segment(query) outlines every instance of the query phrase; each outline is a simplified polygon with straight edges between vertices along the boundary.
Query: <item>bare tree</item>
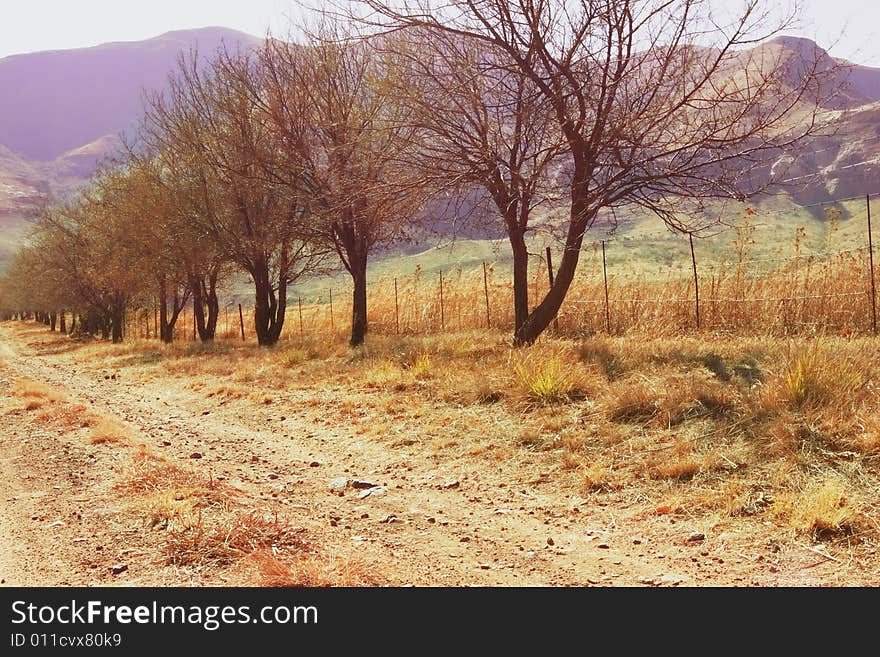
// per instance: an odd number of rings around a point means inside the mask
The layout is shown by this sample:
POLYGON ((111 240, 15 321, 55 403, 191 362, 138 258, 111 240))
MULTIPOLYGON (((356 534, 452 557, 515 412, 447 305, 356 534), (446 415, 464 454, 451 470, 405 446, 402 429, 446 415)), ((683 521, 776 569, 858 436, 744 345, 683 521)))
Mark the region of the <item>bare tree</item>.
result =
POLYGON ((414 151, 414 166, 420 170, 432 189, 442 189, 462 197, 472 197, 474 187, 484 190, 503 224, 513 253, 514 331, 525 324, 529 311, 527 234, 538 210, 550 211, 559 201, 558 171, 563 142, 553 127, 550 107, 531 81, 519 71, 503 67, 494 48, 454 34, 412 29, 396 35, 393 55, 399 70, 397 95, 410 105, 420 147, 414 151))
POLYGON ((99 332, 103 338, 111 338, 115 342, 122 342, 125 310, 138 285, 137 272, 131 268, 124 250, 117 248, 127 232, 127 225, 96 197, 88 198, 81 197, 64 204, 47 208, 39 219, 29 243, 30 252, 39 256, 39 266, 42 271, 51 273, 50 277, 21 280, 20 284, 29 296, 38 292, 41 281, 57 281, 62 287, 64 296, 69 298, 71 307, 80 309, 84 317, 83 328, 86 332, 99 332))
POLYGON ((140 254, 148 261, 143 265, 152 272, 157 285, 163 340, 170 343, 176 318, 190 296, 192 296, 195 326, 201 340, 206 343, 214 339, 219 312, 218 287, 229 270, 228 260, 207 232, 201 228, 203 218, 212 213, 214 192, 204 176, 199 175, 199 167, 180 160, 177 153, 171 151, 159 152, 143 151, 130 153, 127 168, 129 177, 137 180, 137 189, 132 189, 127 201, 139 216, 136 220, 141 237, 140 254))
POLYGON ((557 315, 574 277, 584 236, 600 214, 636 204, 655 213, 672 228, 692 233, 704 226, 683 211, 698 209, 705 198, 746 198, 776 182, 775 176, 757 176, 783 153, 817 133, 824 99, 833 93, 834 72, 821 65, 821 52, 803 52, 793 57, 787 50, 756 46, 788 26, 795 15, 782 13, 765 0, 742 0, 736 8, 710 0, 494 0, 404 1, 362 0, 346 12, 372 31, 414 29, 469 39, 498 54, 497 69, 515 71, 527 78, 550 109, 554 127, 564 140, 566 159, 567 218, 564 233, 564 249, 553 286, 516 331, 515 343, 531 344, 557 315))
POLYGON ((147 141, 156 151, 185 165, 202 193, 201 210, 192 214, 191 219, 227 258, 251 276, 255 292, 254 325, 260 345, 272 345, 278 341, 284 324, 288 285, 307 272, 313 271, 324 256, 304 230, 309 210, 299 194, 287 186, 280 186, 265 175, 266 162, 274 162, 280 149, 260 112, 253 104, 251 90, 264 88, 262 71, 255 60, 247 54, 221 53, 212 64, 202 71, 197 55, 182 59, 167 94, 152 97, 142 130, 147 141))
POLYGON ((283 183, 306 187, 312 214, 310 226, 316 236, 331 245, 354 283, 350 345, 362 344, 368 327, 367 288, 368 257, 377 247, 386 246, 405 236, 424 191, 410 167, 406 166, 404 154, 411 148, 413 127, 405 115, 409 108, 400 102, 393 79, 396 70, 388 65, 374 42, 353 40, 337 26, 326 22, 304 46, 272 38, 260 55, 266 73, 267 89, 263 109, 283 149, 284 165, 269 173, 283 183))

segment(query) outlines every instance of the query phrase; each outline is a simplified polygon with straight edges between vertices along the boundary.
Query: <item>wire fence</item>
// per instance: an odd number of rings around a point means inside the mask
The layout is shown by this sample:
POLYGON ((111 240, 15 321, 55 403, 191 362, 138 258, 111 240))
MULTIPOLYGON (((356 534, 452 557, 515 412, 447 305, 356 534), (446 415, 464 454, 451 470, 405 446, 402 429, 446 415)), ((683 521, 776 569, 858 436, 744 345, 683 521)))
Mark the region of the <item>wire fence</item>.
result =
MULTIPOLYGON (((576 275, 550 332, 571 336, 636 332, 669 336, 698 330, 743 335, 788 335, 806 332, 876 333, 877 329, 875 275, 870 213, 870 196, 866 196, 865 216, 847 219, 862 226, 864 244, 806 254, 799 243, 791 245, 795 253, 753 256, 744 244, 753 225, 731 229, 739 232, 740 249, 735 260, 698 256, 692 236, 680 235, 681 241, 657 240, 666 258, 678 261, 661 268, 633 267, 630 263, 650 240, 610 238, 584 246, 576 275)), ((420 269, 372 279, 368 289, 369 330, 389 334, 422 334, 492 328, 509 331, 514 327, 512 285, 505 267, 485 261, 480 268, 426 272, 420 269)), ((289 297, 282 340, 345 334, 352 313, 351 288, 335 281, 319 294, 289 297)), ((222 339, 255 340, 251 309, 225 300, 218 319, 217 336, 222 339)), ((532 257, 529 280, 530 309, 543 299, 552 281, 552 256, 550 247, 532 257)), ((156 338, 155 309, 142 309, 129 320, 128 330, 139 337, 156 338)), ((192 308, 183 309, 175 330, 175 339, 197 340, 192 308)))

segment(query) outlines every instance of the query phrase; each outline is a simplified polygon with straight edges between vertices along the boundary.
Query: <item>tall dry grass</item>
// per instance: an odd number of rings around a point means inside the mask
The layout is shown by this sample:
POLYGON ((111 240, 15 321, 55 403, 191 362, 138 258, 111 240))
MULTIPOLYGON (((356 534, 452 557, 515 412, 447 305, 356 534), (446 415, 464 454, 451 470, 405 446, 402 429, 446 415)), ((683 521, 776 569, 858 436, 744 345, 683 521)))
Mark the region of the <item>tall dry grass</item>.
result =
MULTIPOLYGON (((700 330, 737 335, 789 336, 827 332, 847 335, 870 332, 872 325, 870 272, 865 249, 841 251, 827 258, 801 254, 796 244, 791 255, 776 260, 750 259, 749 251, 741 251, 735 262, 698 262, 700 330)), ((604 333, 615 335, 644 332, 661 337, 696 331, 696 295, 691 262, 683 261, 679 267, 652 271, 641 266, 609 265, 607 316, 601 253, 595 246, 584 251, 576 276, 557 320, 558 331, 561 336, 581 337, 604 333)), ((387 334, 418 335, 491 328, 509 331, 513 329, 513 293, 508 276, 488 266, 486 281, 482 269, 444 271, 442 305, 439 276, 417 270, 372 280, 368 296, 371 330, 387 334)), ((345 289, 334 290, 333 318, 325 299, 318 298, 302 306, 302 323, 298 306, 290 310, 285 336, 295 338, 312 335, 344 335, 352 308, 345 289)), ((546 263, 535 261, 530 272, 530 303, 534 306, 548 290, 546 263)))

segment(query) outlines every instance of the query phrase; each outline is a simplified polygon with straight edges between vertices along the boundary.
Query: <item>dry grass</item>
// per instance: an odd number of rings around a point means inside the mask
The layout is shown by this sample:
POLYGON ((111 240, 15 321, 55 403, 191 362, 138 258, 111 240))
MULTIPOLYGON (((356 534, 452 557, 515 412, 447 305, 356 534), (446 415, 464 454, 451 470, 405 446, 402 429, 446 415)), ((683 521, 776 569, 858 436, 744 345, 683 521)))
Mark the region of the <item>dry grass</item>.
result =
POLYGON ((280 561, 271 551, 263 549, 254 552, 250 558, 257 568, 259 575, 259 585, 266 587, 333 587, 378 586, 387 585, 386 581, 378 575, 375 568, 362 560, 334 555, 303 554, 294 560, 280 561))
POLYGON ((67 396, 61 391, 51 387, 43 383, 29 379, 19 379, 14 385, 12 391, 13 395, 25 401, 24 409, 28 411, 40 409, 46 404, 54 404, 68 400, 67 396))
POLYGON ((135 508, 144 516, 149 526, 162 529, 168 564, 191 567, 226 567, 258 551, 284 550, 297 552, 305 549, 302 529, 296 528, 274 514, 253 508, 245 510, 234 489, 223 485, 193 470, 174 465, 142 448, 135 452, 116 489, 136 496, 135 508))
MULTIPOLYGON (((427 458, 443 461, 471 454, 492 463, 534 457, 553 464, 581 494, 613 497, 683 514, 712 516, 720 525, 758 517, 811 536, 826 526, 853 526, 853 520, 808 520, 780 510, 787 504, 805 506, 803 495, 814 479, 811 468, 819 467, 856 493, 880 486, 880 475, 872 458, 880 449, 880 408, 875 400, 880 347, 868 338, 833 336, 806 338, 684 336, 680 338, 609 336, 574 341, 547 335, 528 350, 512 349, 504 333, 467 331, 424 336, 370 335, 365 346, 351 351, 340 339, 293 341, 272 351, 241 347, 217 352, 175 351, 171 371, 167 360, 141 366, 170 372, 189 386, 194 375, 211 379, 200 391, 221 401, 236 398, 283 400, 288 391, 298 391, 304 408, 320 408, 324 426, 350 426, 353 435, 397 446, 420 443, 427 458)), ((178 539, 196 543, 213 540, 210 529, 193 530, 207 511, 203 494, 184 492, 152 498, 152 513, 160 524, 182 528, 178 539)), ((337 575, 305 576, 299 558, 285 564, 288 581, 337 581, 337 575)), ((163 474, 155 464, 139 476, 141 489, 157 478, 173 482, 184 474, 163 474)), ((858 526, 872 533, 877 511, 863 505, 858 526)))
POLYGON ((89 442, 94 445, 103 444, 128 442, 133 437, 133 433, 130 428, 111 418, 104 417, 97 420, 89 429, 89 442))
POLYGON ((169 526, 166 535, 166 553, 171 564, 182 566, 209 566, 218 567, 227 566, 257 551, 292 550, 302 550, 306 548, 302 538, 303 530, 293 527, 276 516, 256 510, 215 516, 209 520, 206 515, 200 515, 194 523, 178 526, 169 526))
POLYGON ((773 512, 784 519, 794 528, 818 540, 826 540, 842 535, 859 534, 869 527, 861 507, 846 483, 838 477, 831 477, 826 479, 810 483, 806 489, 789 493, 780 497, 774 504, 773 512))
MULTIPOLYGON (((827 258, 806 254, 800 236, 776 249, 776 262, 752 256, 753 242, 749 236, 754 227, 748 218, 731 241, 723 263, 708 261, 699 255, 702 331, 747 336, 785 337, 827 331, 847 335, 868 333, 871 328, 865 274, 868 265, 865 250, 839 252, 827 258)), ((372 280, 368 294, 371 327, 379 333, 409 336, 485 330, 487 300, 492 328, 510 332, 513 326, 513 297, 509 275, 488 268, 488 300, 484 292, 483 269, 444 271, 444 302, 442 323, 438 280, 433 272, 428 278, 421 269, 400 271, 372 280)), ((685 249, 676 265, 653 266, 637 259, 622 266, 609 262, 610 333, 673 337, 695 332, 694 288, 689 256, 685 249)), ((557 322, 561 336, 576 338, 606 333, 601 246, 596 242, 584 246, 579 268, 557 322)), ((336 287, 333 325, 325 297, 303 306, 304 337, 339 335, 338 318, 350 314, 350 293, 336 287)), ((537 259, 530 264, 529 300, 534 303, 546 292, 547 264, 537 259)), ((821 247, 832 253, 841 248, 832 240, 821 247)), ((287 334, 299 335, 299 324, 292 321, 287 334)), ((616 377, 614 363, 610 363, 609 376, 616 377)), ((669 253, 658 253, 657 260, 667 260, 669 253)))
POLYGON ((154 454, 144 447, 141 447, 131 455, 128 465, 123 470, 121 479, 116 488, 123 492, 141 494, 153 494, 161 492, 190 496, 196 494, 207 497, 213 497, 220 488, 219 483, 202 475, 194 470, 176 465, 154 454))
POLYGON ((522 397, 528 405, 559 405, 586 398, 588 391, 588 385, 585 378, 574 369, 565 366, 559 356, 554 355, 544 358, 535 353, 530 353, 527 357, 514 363, 514 369, 522 397))
MULTIPOLYGON (((873 501, 880 486, 880 368, 880 344, 874 338, 815 330, 819 325, 863 326, 864 313, 853 297, 841 297, 839 303, 720 302, 721 297, 790 296, 808 284, 811 294, 855 290, 857 282, 843 257, 817 278, 817 269, 788 269, 759 280, 735 269, 706 286, 704 332, 692 333, 689 304, 615 304, 613 335, 594 335, 605 319, 566 307, 559 338, 550 332, 529 349, 512 349, 506 331, 479 329, 478 313, 469 325, 464 309, 477 306, 466 275, 449 281, 449 300, 461 302, 463 330, 420 335, 389 335, 387 298, 372 305, 376 320, 364 348, 349 350, 342 336, 325 334, 317 309, 306 336, 267 350, 239 344, 213 350, 173 347, 156 360, 138 360, 138 349, 88 345, 82 349, 104 354, 102 367, 130 360, 137 375, 168 377, 189 387, 202 380, 201 393, 222 403, 232 399, 299 404, 318 429, 346 428, 354 439, 382 441, 391 450, 410 446, 440 466, 475 457, 492 467, 524 462, 554 473, 553 484, 600 503, 642 507, 646 512, 708 518, 720 531, 748 521, 810 538, 856 535, 880 542, 880 506, 873 501)), ((160 524, 180 529, 180 541, 213 541, 213 527, 204 516, 216 513, 201 481, 185 491, 187 475, 163 472, 161 464, 143 464, 128 482, 143 492, 160 524)), ((263 569, 283 582, 347 582, 342 570, 309 552, 310 558, 283 559, 263 569)), ((635 279, 629 289, 620 277, 613 283, 619 295, 686 295, 686 286, 635 279)), ((438 331, 426 306, 401 301, 403 331, 438 331)), ((585 277, 575 285, 574 296, 594 294, 585 277)), ((505 307, 497 285, 491 289, 493 309, 505 307)), ((403 284, 401 297, 411 292, 412 285, 403 284)))

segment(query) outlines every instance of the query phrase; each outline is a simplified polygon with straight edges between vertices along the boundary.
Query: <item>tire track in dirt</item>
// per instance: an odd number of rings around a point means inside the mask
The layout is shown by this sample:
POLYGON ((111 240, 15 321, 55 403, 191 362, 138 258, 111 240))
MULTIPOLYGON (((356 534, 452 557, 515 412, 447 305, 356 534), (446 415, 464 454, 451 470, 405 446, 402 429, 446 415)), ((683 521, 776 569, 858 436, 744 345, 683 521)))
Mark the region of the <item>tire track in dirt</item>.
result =
POLYGON ((329 397, 322 390, 277 391, 270 406, 243 399, 223 404, 205 398, 168 377, 152 381, 134 380, 124 368, 114 371, 63 364, 60 354, 38 355, 11 335, 8 328, 0 328, 0 348, 14 376, 32 378, 66 390, 69 396, 96 412, 121 419, 139 431, 148 445, 171 460, 197 468, 244 491, 254 499, 276 507, 329 548, 343 554, 354 554, 377 567, 389 584, 519 586, 545 585, 746 584, 791 584, 747 559, 732 556, 731 546, 688 542, 698 525, 655 519, 646 522, 638 509, 604 507, 560 491, 553 484, 554 473, 539 465, 528 471, 491 466, 474 457, 469 461, 426 460, 417 441, 390 450, 387 444, 356 437, 348 426, 323 427, 329 397), (366 480, 383 488, 366 497, 361 489, 330 490, 328 483, 337 478, 366 480))

